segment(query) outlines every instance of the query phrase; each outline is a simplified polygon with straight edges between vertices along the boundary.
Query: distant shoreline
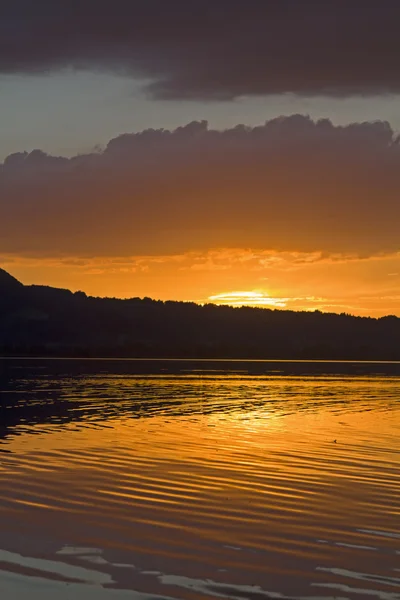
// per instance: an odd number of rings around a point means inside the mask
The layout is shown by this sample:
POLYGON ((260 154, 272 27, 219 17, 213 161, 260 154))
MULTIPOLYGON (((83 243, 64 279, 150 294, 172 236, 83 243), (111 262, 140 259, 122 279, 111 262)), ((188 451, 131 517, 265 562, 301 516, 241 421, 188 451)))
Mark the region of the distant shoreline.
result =
POLYGON ((137 361, 144 362, 236 362, 241 363, 245 362, 250 363, 298 363, 302 364, 313 363, 365 364, 400 364, 400 360, 385 360, 341 359, 268 359, 236 358, 208 358, 154 357, 118 357, 96 356, 91 357, 83 356, 48 356, 44 355, 20 356, 16 355, 12 356, 4 356, 0 355, 0 360, 37 360, 98 361, 124 361, 133 362, 137 361))
POLYGON ((357 317, 344 313, 300 312, 262 308, 218 306, 213 304, 199 305, 193 303, 134 298, 127 300, 93 298, 81 293, 43 286, 24 286, 0 268, 0 356, 16 357, 166 360, 181 356, 184 360, 315 361, 400 361, 400 318, 393 315, 379 318, 357 317))

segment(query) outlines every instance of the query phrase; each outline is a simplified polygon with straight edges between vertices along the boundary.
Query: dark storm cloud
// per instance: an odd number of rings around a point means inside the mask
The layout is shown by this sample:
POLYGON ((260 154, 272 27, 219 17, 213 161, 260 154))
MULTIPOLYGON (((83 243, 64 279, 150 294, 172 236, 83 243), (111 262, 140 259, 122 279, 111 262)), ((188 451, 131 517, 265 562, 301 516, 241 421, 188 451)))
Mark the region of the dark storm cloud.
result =
POLYGON ((382 122, 355 124, 336 128, 328 119, 315 122, 304 116, 294 115, 271 120, 259 127, 249 128, 242 125, 221 132, 208 129, 206 122, 194 122, 173 131, 153 130, 123 135, 112 140, 103 152, 66 159, 49 156, 39 151, 10 155, 0 167, 0 252, 13 253, 117 255, 164 254, 214 247, 245 247, 297 251, 352 252, 362 256, 399 250, 400 194, 400 145, 388 124, 382 122))
POLYGON ((156 98, 190 98, 227 99, 245 95, 282 93, 338 95, 400 93, 400 1, 394 0, 96 0, 3 0, 0 9, 0 73, 40 72, 67 67, 107 69, 146 79, 148 91, 156 98))

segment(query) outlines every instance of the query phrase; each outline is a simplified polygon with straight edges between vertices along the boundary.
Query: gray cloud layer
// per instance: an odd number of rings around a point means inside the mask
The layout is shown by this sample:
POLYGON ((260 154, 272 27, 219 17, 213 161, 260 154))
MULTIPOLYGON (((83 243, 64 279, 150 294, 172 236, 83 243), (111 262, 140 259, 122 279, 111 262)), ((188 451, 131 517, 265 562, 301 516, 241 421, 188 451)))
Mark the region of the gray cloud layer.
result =
POLYGON ((400 145, 389 125, 383 122, 354 124, 344 127, 334 126, 328 119, 315 122, 304 116, 294 115, 268 121, 262 126, 251 128, 240 125, 222 132, 209 130, 206 122, 194 122, 173 131, 153 130, 123 135, 111 140, 104 151, 68 159, 49 156, 38 150, 9 156, 0 167, 0 252, 12 253, 122 255, 167 253, 214 247, 246 247, 298 251, 354 252, 362 255, 399 250, 400 194, 400 145))
POLYGON ((335 95, 400 93, 400 2, 395 0, 100 0, 5 0, 0 5, 0 73, 38 72, 72 66, 115 70, 151 80, 148 91, 157 98, 208 98, 225 99, 245 95, 290 92, 307 95, 320 94, 335 95))

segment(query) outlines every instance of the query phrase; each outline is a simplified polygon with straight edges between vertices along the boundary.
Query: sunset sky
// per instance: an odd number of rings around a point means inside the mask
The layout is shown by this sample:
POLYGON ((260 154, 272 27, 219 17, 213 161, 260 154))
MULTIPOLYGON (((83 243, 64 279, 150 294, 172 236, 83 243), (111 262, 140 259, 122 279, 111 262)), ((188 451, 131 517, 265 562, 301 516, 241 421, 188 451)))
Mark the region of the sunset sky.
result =
POLYGON ((16 0, 0 5, 0 266, 22 281, 64 287, 98 296, 143 297, 264 306, 300 310, 319 310, 377 316, 400 313, 400 9, 399 0, 129 0, 16 0))

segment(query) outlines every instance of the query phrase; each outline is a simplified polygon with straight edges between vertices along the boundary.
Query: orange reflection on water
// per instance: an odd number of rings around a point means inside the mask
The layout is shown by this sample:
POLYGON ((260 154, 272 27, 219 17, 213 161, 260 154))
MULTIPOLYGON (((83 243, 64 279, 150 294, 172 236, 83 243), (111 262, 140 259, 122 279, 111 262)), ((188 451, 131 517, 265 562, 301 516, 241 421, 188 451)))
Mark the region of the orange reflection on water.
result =
POLYGON ((6 531, 23 528, 29 534, 58 540, 60 545, 66 544, 98 547, 150 570, 213 579, 232 583, 249 584, 253 580, 264 589, 294 594, 289 579, 304 591, 311 581, 326 583, 326 569, 336 565, 386 576, 395 566, 399 539, 378 534, 392 532, 399 513, 400 483, 400 414, 397 402, 400 384, 397 378, 295 377, 249 377, 238 375, 191 376, 96 378, 85 380, 85 403, 80 390, 67 383, 71 410, 75 416, 70 421, 17 425, 4 446, 10 453, 3 454, 0 466, 1 487, 0 522, 6 531), (108 389, 114 398, 103 399, 104 389, 108 389))

